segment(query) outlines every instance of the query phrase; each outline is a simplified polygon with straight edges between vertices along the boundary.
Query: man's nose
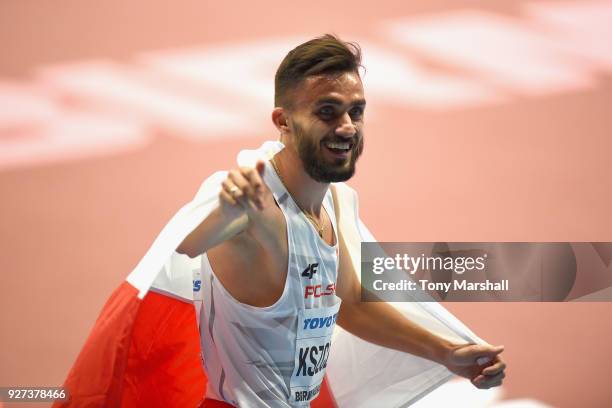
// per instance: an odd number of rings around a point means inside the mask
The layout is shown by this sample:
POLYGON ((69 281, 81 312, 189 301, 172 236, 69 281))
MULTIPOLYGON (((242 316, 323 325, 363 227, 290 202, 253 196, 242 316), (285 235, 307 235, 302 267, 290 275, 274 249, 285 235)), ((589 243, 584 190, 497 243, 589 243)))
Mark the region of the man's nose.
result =
POLYGON ((357 132, 357 130, 349 114, 345 113, 341 118, 337 128, 336 127, 335 133, 337 136, 345 138, 350 138, 354 136, 357 132))

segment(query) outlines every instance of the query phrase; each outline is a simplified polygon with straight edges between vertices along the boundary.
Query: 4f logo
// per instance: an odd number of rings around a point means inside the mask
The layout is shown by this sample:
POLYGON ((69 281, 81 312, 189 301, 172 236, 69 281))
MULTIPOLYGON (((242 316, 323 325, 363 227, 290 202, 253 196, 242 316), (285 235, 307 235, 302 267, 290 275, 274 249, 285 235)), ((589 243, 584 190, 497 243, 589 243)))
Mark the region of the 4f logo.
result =
POLYGON ((315 263, 308 265, 301 275, 302 277, 306 277, 309 279, 311 279, 316 272, 319 264, 318 263, 315 263))

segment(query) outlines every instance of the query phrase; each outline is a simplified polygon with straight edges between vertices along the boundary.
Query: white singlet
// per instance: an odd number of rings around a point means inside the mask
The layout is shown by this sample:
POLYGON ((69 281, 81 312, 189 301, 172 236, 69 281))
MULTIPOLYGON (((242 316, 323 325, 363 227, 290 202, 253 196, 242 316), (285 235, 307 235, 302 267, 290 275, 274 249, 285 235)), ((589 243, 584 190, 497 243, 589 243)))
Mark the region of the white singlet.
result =
POLYGON ((323 206, 330 218, 333 226, 335 246, 330 246, 324 241, 287 192, 270 163, 266 162, 264 179, 285 217, 287 228, 288 250, 288 268, 283 294, 272 306, 256 307, 242 303, 234 299, 215 276, 206 254, 202 255, 202 281, 204 302, 201 311, 200 330, 204 362, 208 378, 207 397, 225 401, 237 407, 307 407, 318 394, 329 355, 332 335, 341 301, 335 294, 338 265, 338 236, 332 196, 330 190, 324 197, 323 206))

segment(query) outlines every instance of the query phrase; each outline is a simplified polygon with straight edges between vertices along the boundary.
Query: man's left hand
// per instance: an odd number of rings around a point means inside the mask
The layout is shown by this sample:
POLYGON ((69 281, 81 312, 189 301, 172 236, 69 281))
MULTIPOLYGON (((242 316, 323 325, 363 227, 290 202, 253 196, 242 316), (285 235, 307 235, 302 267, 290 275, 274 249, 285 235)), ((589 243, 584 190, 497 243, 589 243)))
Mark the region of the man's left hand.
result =
POLYGON ((479 345, 469 344, 453 347, 449 353, 444 364, 451 372, 460 376, 470 379, 473 385, 481 389, 486 389, 501 385, 505 376, 505 371, 506 365, 499 355, 504 350, 504 346, 479 345))

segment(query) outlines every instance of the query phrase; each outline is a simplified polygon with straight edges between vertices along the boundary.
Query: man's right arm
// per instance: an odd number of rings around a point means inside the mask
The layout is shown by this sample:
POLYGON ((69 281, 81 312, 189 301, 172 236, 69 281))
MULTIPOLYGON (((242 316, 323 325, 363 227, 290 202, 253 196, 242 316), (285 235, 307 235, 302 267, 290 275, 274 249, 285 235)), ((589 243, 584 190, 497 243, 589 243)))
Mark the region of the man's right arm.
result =
POLYGON ((227 178, 222 182, 222 188, 219 197, 220 205, 208 215, 200 225, 191 232, 177 248, 178 253, 187 255, 193 258, 232 238, 249 227, 249 221, 255 221, 261 217, 262 210, 270 204, 273 200, 269 191, 262 180, 265 165, 261 160, 254 168, 242 168, 230 171, 227 178))
POLYGON ((176 251, 181 254, 185 254, 192 258, 198 256, 219 244, 228 240, 245 230, 248 224, 248 217, 245 211, 239 217, 229 217, 223 212, 221 205, 211 212, 198 227, 191 232, 179 246, 176 251))

